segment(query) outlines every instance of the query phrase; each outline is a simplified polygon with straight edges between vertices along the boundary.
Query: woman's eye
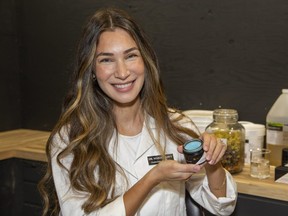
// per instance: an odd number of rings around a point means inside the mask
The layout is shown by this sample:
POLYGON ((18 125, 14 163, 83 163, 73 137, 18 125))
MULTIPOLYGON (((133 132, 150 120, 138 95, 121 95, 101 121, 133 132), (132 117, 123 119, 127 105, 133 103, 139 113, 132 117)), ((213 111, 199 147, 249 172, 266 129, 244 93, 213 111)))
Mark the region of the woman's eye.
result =
POLYGON ((109 63, 113 61, 112 59, 108 58, 102 58, 104 59, 100 59, 99 62, 102 63, 109 63))
POLYGON ((135 58, 139 55, 133 53, 131 55, 130 53, 127 57, 127 59, 135 58))

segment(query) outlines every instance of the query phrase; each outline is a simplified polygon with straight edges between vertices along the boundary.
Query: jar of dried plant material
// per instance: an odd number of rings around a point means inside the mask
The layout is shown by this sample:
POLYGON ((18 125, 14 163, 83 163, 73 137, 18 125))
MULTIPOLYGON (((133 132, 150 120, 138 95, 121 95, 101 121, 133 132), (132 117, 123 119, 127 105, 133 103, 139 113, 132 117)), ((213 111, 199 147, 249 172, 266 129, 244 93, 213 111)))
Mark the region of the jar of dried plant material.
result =
POLYGON ((213 111, 213 122, 206 127, 206 132, 215 134, 216 137, 221 139, 223 143, 227 144, 227 149, 221 161, 224 168, 228 170, 231 173, 238 173, 242 171, 244 164, 244 159, 245 133, 245 129, 238 121, 238 112, 233 109, 217 109, 213 111))

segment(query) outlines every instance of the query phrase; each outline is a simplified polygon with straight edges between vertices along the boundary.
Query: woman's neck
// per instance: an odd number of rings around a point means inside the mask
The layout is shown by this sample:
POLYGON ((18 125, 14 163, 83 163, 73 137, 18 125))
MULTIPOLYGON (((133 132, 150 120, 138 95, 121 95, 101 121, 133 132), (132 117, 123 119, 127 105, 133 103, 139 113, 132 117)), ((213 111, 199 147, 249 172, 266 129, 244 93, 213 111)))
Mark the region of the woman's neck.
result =
POLYGON ((139 98, 139 100, 135 101, 135 103, 125 106, 121 106, 115 105, 113 111, 115 117, 117 128, 119 133, 123 135, 131 136, 139 134, 142 131, 144 119, 144 113, 142 109, 141 103, 139 98))

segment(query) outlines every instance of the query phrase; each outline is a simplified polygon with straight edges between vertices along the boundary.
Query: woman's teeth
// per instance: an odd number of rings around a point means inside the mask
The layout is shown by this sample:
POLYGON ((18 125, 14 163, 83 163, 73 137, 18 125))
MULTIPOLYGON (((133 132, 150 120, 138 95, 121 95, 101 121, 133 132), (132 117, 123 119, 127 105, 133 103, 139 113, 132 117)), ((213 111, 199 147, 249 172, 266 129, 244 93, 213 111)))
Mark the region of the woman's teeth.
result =
POLYGON ((114 86, 117 88, 125 88, 132 85, 132 82, 124 84, 115 84, 114 86))

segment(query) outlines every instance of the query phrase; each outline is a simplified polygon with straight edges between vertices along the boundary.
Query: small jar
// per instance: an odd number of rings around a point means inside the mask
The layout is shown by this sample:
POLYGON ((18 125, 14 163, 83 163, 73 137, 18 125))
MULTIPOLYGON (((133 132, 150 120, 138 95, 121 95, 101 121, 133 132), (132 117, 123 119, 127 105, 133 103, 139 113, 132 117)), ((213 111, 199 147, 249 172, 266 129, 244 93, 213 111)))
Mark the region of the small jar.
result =
POLYGON ((226 169, 231 173, 237 173, 242 171, 244 164, 244 157, 245 135, 245 129, 238 121, 238 112, 233 109, 217 109, 213 111, 213 122, 206 127, 206 132, 215 134, 216 137, 221 139, 225 143, 227 144, 227 149, 222 159, 222 166, 226 169))
POLYGON ((199 164, 201 164, 205 162, 206 161, 204 157, 204 161, 200 160, 202 157, 204 153, 203 146, 203 141, 200 139, 193 139, 188 141, 183 145, 183 152, 185 157, 186 163, 199 164))

